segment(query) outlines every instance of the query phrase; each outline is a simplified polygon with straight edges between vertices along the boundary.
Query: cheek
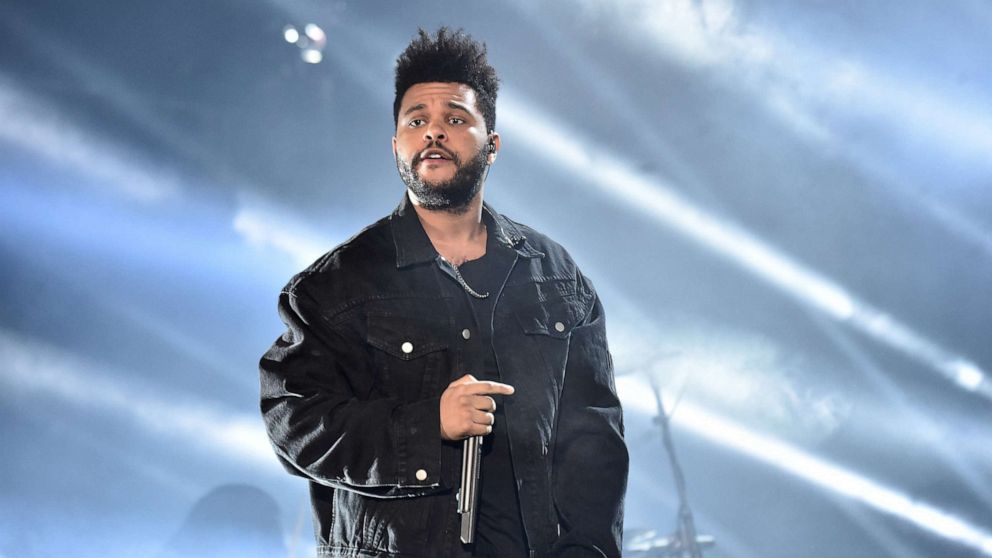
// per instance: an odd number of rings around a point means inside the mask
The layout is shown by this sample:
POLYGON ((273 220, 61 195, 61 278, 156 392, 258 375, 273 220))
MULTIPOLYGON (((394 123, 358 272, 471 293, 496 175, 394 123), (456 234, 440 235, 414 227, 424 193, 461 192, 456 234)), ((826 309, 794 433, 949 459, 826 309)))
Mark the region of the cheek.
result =
POLYGON ((395 153, 397 157, 408 161, 416 154, 419 148, 417 144, 409 140, 409 138, 404 138, 402 135, 397 137, 397 141, 395 144, 395 153))

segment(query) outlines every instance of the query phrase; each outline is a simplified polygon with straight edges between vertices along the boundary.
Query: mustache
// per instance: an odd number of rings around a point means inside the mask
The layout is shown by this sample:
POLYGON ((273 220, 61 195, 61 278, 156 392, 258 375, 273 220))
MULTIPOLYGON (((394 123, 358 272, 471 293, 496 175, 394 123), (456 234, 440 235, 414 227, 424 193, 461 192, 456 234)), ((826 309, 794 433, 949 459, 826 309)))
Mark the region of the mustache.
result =
POLYGON ((460 158, 454 153, 444 147, 436 141, 434 141, 420 152, 415 155, 411 161, 411 166, 416 167, 424 158, 425 153, 430 150, 437 150, 442 152, 457 165, 461 164, 460 158))

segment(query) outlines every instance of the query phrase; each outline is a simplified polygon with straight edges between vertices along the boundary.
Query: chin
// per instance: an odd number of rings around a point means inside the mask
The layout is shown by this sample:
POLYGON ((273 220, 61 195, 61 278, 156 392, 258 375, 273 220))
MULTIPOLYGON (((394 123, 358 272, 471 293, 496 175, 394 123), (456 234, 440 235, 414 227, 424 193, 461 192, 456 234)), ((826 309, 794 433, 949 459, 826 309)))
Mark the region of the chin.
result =
POLYGON ((434 187, 442 187, 450 183, 457 173, 453 172, 449 173, 432 173, 420 174, 420 179, 427 185, 434 187))

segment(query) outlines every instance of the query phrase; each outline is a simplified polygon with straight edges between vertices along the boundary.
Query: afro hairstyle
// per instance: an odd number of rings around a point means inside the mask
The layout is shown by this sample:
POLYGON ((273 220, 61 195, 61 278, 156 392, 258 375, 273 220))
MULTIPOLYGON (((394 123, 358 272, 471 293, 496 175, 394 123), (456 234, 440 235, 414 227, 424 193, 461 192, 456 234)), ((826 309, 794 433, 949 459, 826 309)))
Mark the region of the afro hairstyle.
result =
POLYGON ((452 32, 446 27, 440 27, 434 37, 422 29, 397 59, 395 73, 394 123, 398 123, 399 112, 402 99, 407 90, 415 84, 429 82, 460 83, 470 87, 476 92, 478 108, 484 117, 488 133, 495 129, 495 104, 499 85, 495 70, 487 61, 485 45, 475 40, 460 29, 452 32))

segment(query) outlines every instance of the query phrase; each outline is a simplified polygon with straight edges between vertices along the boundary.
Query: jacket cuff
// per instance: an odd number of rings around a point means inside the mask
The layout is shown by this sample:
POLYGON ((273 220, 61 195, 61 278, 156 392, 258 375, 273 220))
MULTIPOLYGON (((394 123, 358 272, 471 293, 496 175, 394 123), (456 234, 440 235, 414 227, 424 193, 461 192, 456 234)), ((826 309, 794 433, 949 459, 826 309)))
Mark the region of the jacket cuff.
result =
POLYGON ((397 454, 397 481, 400 486, 411 487, 436 487, 442 482, 441 459, 442 438, 440 432, 440 396, 401 405, 396 408, 393 415, 395 427, 397 454))

